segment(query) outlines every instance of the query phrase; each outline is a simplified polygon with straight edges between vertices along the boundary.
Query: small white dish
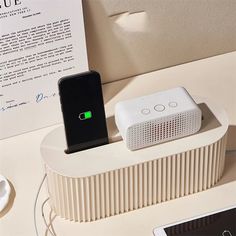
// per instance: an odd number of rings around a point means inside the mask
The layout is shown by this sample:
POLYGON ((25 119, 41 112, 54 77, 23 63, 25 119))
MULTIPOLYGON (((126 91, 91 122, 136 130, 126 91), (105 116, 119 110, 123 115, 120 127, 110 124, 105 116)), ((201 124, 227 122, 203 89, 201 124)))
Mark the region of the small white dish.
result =
POLYGON ((11 188, 7 180, 4 176, 0 175, 0 212, 6 207, 9 201, 10 194, 11 192, 11 188))

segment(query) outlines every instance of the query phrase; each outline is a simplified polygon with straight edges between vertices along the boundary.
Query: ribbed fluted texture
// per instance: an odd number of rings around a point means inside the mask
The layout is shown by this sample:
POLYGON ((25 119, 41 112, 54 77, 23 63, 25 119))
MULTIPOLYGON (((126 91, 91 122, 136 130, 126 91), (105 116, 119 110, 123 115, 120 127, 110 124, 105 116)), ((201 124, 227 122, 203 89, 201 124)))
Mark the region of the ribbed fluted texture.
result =
POLYGON ((209 188, 216 184, 222 175, 225 161, 225 157, 226 135, 222 139, 211 145, 178 154, 120 169, 114 170, 109 172, 82 178, 71 178, 59 175, 46 166, 49 196, 51 205, 56 214, 64 218, 76 221, 84 222, 88 222, 130 211, 172 199, 198 192, 209 188))

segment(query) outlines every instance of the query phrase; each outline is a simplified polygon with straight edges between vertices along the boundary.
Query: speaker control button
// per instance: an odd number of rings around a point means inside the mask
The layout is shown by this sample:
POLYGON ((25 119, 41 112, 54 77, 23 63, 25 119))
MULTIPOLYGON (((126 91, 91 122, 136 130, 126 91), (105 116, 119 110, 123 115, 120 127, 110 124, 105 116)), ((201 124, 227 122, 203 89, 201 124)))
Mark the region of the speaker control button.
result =
POLYGON ((147 115, 150 114, 150 110, 147 108, 145 108, 141 110, 141 112, 143 115, 147 115))
POLYGON ((169 104, 169 107, 174 108, 178 106, 178 104, 179 103, 175 102, 171 101, 173 102, 169 102, 168 106, 169 104))
POLYGON ((155 106, 154 109, 159 112, 161 112, 165 110, 165 106, 160 104, 159 104, 155 106))

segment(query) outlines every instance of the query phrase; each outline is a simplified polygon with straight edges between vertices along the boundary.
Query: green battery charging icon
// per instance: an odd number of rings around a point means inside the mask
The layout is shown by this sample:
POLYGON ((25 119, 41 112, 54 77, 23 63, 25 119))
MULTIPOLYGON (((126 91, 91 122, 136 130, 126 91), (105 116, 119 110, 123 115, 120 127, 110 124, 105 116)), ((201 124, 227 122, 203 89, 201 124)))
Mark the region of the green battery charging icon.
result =
POLYGON ((85 120, 93 118, 92 117, 92 112, 91 111, 87 111, 79 114, 79 119, 81 120, 85 120))

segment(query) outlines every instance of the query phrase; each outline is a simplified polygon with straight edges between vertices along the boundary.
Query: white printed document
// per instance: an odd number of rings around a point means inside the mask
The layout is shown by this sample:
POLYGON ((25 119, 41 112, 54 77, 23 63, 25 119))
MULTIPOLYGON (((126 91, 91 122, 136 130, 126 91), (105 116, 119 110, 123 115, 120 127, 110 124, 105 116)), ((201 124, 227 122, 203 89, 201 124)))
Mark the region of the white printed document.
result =
POLYGON ((6 138, 15 135, 58 123, 62 121, 57 82, 61 77, 89 70, 88 69, 87 56, 85 38, 84 26, 81 0, 0 0, 0 139, 6 138))

